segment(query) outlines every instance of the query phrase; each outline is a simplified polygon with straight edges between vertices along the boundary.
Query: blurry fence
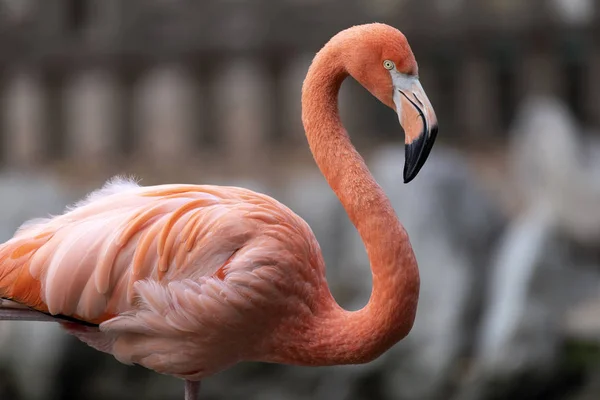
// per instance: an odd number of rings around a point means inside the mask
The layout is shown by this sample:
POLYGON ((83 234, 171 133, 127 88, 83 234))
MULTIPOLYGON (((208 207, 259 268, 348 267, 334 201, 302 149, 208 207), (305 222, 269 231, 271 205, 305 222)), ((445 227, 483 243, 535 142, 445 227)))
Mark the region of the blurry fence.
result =
MULTIPOLYGON (((353 24, 380 20, 400 28, 408 37, 419 62, 421 78, 435 108, 444 134, 440 140, 468 139, 470 143, 488 143, 502 138, 519 99, 526 93, 549 93, 564 97, 584 124, 600 127, 600 22, 592 0, 588 11, 560 10, 561 1, 521 0, 494 1, 346 0, 227 1, 157 0, 0 0, 0 127, 0 163, 11 166, 41 166, 57 160, 79 161, 85 165, 106 166, 134 155, 150 163, 176 163, 203 151, 239 165, 249 165, 274 148, 292 148, 303 141, 299 102, 301 82, 314 52, 334 33, 353 24)), ((355 141, 370 135, 382 140, 398 132, 394 116, 352 84, 344 88, 341 106, 355 141), (351 102, 345 101, 350 93, 355 94, 351 102)))

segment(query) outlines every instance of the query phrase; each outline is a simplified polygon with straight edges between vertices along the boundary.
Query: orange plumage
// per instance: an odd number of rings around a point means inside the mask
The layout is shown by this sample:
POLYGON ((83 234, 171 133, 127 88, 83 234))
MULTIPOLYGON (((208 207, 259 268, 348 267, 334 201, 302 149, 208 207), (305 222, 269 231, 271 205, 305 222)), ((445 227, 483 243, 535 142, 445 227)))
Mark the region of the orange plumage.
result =
MULTIPOLYGON (((62 322, 64 327, 83 341, 125 363, 136 363, 153 370, 187 379, 186 398, 191 398, 198 386, 194 383, 241 361, 263 361, 315 366, 370 362, 408 334, 413 324, 419 293, 419 276, 416 261, 407 235, 387 199, 349 139, 337 112, 337 94, 343 80, 350 74, 379 99, 397 111, 405 129, 407 148, 405 182, 414 178, 427 157, 438 129, 435 114, 416 76, 417 66, 406 39, 399 31, 381 23, 353 27, 336 35, 316 56, 306 78, 302 92, 303 120, 308 141, 316 162, 364 240, 373 273, 373 292, 367 305, 359 311, 347 312, 336 303, 328 289, 321 250, 309 226, 287 207, 266 195, 235 187, 172 185, 141 187, 131 181, 117 178, 58 216, 27 222, 10 241, 0 245, 0 296, 46 314, 71 318, 75 322, 62 322)), ((10 310, 0 317, 26 315, 26 310, 10 310)))

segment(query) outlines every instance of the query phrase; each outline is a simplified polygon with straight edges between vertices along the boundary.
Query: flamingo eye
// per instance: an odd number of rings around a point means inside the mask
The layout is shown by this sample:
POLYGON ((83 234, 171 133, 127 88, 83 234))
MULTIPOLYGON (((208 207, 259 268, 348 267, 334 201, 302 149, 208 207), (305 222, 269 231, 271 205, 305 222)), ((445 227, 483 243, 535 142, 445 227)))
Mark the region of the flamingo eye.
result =
POLYGON ((383 63, 384 68, 388 69, 386 70, 391 70, 395 68, 395 65, 393 61, 389 60, 385 60, 383 63))

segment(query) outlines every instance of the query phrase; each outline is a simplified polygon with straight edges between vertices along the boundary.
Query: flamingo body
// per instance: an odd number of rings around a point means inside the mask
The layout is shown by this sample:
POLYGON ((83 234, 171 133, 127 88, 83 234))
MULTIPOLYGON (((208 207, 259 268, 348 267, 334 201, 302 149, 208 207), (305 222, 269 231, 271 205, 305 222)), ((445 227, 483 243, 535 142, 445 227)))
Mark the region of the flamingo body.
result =
POLYGON ((122 362, 139 364, 160 372, 190 379, 212 374, 243 359, 258 358, 265 337, 277 327, 272 324, 278 314, 292 313, 298 318, 319 306, 320 293, 326 286, 324 266, 318 244, 309 226, 288 208, 270 197, 249 190, 232 187, 177 185, 142 187, 130 181, 114 180, 60 216, 45 220, 35 220, 25 224, 12 239, 0 247, 0 295, 44 312, 99 324, 99 329, 67 325, 71 332, 97 349, 111 353, 122 362))
MULTIPOLYGON (((406 154, 404 183, 412 181, 428 157, 437 133, 437 118, 418 78, 418 67, 404 34, 382 23, 351 27, 334 36, 314 58, 302 89, 302 119, 312 156, 364 241, 373 276, 373 290, 368 303, 358 311, 346 311, 337 304, 327 286, 321 250, 309 226, 288 208, 268 196, 235 187, 176 185, 141 187, 129 180, 115 179, 59 216, 31 221, 23 225, 12 239, 0 246, 0 309, 4 298, 46 314, 43 319, 60 316, 64 327, 89 345, 109 353, 124 363, 136 363, 159 372, 186 379, 186 399, 193 399, 200 380, 240 361, 261 361, 313 366, 365 363, 376 358, 408 334, 415 320, 420 284, 417 263, 408 237, 387 197, 352 144, 338 114, 338 93, 343 80, 351 75, 384 104, 395 110, 405 131, 406 154)), ((0 310, 0 318, 19 319, 24 310, 0 310)))

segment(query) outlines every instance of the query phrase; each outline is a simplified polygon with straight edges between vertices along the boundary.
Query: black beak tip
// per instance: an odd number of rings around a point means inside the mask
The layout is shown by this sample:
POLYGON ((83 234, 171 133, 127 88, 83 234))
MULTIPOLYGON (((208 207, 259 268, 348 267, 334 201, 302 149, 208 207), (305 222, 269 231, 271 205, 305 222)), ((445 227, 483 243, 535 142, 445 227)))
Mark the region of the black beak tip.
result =
POLYGON ((409 183, 416 177, 417 173, 416 173, 414 168, 409 168, 408 162, 407 164, 406 162, 405 165, 403 175, 404 184, 408 184, 409 183))
POLYGON ((404 174, 404 184, 407 184, 413 180, 416 175, 412 175, 412 176, 408 174, 406 169, 405 167, 404 174))
POLYGON ((405 185, 406 184, 412 181, 417 175, 426 161, 432 148, 436 138, 438 130, 437 124, 432 126, 429 133, 425 132, 417 139, 411 143, 405 146, 405 163, 403 175, 405 185))

